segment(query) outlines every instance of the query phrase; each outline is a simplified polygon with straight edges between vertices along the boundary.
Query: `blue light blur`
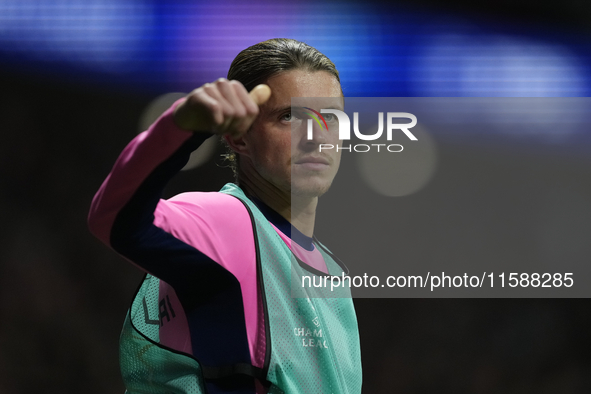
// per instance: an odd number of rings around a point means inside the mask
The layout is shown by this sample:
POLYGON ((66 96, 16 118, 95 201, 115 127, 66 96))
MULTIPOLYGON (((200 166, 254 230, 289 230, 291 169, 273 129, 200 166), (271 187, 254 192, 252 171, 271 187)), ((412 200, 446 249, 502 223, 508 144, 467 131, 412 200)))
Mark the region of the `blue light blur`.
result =
POLYGON ((320 2, 257 1, 246 3, 235 0, 204 2, 125 0, 52 1, 30 0, 0 0, 0 57, 6 70, 23 70, 58 78, 110 85, 116 89, 139 89, 148 91, 189 90, 203 83, 224 76, 234 56, 245 47, 272 37, 290 37, 309 43, 328 55, 340 69, 345 96, 454 96, 458 97, 491 96, 546 97, 587 96, 591 93, 591 64, 588 39, 567 34, 550 36, 534 28, 502 26, 498 24, 473 22, 459 16, 439 16, 428 12, 369 2, 320 2))

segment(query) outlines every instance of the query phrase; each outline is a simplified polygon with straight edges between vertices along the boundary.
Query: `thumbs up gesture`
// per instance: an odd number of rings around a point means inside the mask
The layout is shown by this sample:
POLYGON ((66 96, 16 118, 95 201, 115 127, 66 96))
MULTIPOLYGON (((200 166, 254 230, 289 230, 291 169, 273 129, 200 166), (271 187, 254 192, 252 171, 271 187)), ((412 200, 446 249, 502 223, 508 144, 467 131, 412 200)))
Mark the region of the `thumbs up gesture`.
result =
POLYGON ((271 92, 269 86, 262 84, 257 86, 249 93, 240 82, 221 78, 214 82, 206 84, 192 91, 176 108, 174 112, 174 121, 180 128, 196 132, 204 132, 221 135, 227 134, 233 137, 238 137, 248 130, 259 112, 259 106, 263 104, 269 99, 271 92))

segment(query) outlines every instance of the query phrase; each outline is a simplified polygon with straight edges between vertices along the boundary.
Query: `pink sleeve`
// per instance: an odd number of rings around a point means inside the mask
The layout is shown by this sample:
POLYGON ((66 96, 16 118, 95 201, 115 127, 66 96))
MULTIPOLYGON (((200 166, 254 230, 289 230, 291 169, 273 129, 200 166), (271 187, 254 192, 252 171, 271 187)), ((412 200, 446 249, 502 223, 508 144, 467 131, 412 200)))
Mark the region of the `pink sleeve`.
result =
POLYGON ((202 193, 190 192, 178 195, 167 201, 161 200, 156 211, 154 224, 185 243, 196 248, 233 274, 240 283, 249 347, 253 365, 262 367, 264 363, 265 350, 264 318, 259 297, 256 260, 256 252, 251 219, 245 207, 237 198, 221 193, 202 193))
MULTIPOLYGON (((92 201, 88 221, 91 232, 107 245, 112 246, 113 229, 123 210, 131 206, 135 214, 118 226, 118 234, 124 233, 123 244, 130 249, 148 248, 161 234, 169 234, 181 244, 190 246, 227 270, 239 281, 242 292, 248 339, 253 364, 262 366, 264 359, 257 355, 264 346, 264 337, 261 333, 263 316, 257 291, 256 256, 251 220, 245 206, 234 197, 220 193, 185 193, 168 200, 159 199, 159 188, 150 189, 150 193, 144 193, 147 180, 154 178, 157 169, 174 156, 190 140, 200 138, 204 140, 207 135, 194 133, 180 129, 173 121, 173 111, 180 99, 156 121, 150 128, 133 139, 123 151, 92 201), (144 194, 150 195, 136 207, 131 202, 136 202, 138 194, 143 198, 144 194), (142 214, 135 215, 136 210, 142 214), (135 225, 140 220, 141 225, 135 225)), ((176 265, 169 268, 162 266, 175 261, 173 256, 169 262, 148 262, 161 270, 176 271, 176 265)), ((151 272, 147 262, 125 256, 146 271, 151 272)), ((175 174, 166 172, 158 181, 158 185, 163 185, 175 174)), ((187 347, 186 343, 177 346, 187 347)), ((177 271, 176 275, 183 274, 177 271)))
POLYGON ((246 267, 238 263, 245 260, 255 261, 255 254, 254 239, 251 219, 244 205, 236 198, 223 193, 213 192, 207 193, 189 192, 180 194, 168 200, 161 200, 156 210, 154 224, 185 243, 194 247, 231 272, 238 278, 248 271, 257 267, 246 267))
POLYGON ((174 123, 173 114, 174 109, 184 98, 176 102, 166 111, 157 120, 148 130, 140 134, 129 143, 117 160, 112 170, 103 183, 93 199, 88 217, 89 230, 105 244, 110 245, 110 233, 114 220, 122 208, 130 199, 147 177, 153 172, 155 168, 177 151, 194 133, 181 129, 174 123))

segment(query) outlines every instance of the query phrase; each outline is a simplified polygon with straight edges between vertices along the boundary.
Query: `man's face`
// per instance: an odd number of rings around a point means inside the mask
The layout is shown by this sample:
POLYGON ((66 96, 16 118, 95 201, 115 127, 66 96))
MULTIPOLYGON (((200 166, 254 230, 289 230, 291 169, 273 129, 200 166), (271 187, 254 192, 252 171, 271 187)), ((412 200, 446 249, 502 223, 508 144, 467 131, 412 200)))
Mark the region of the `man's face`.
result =
POLYGON ((340 162, 340 153, 334 149, 319 151, 319 144, 331 144, 336 147, 338 141, 338 125, 333 122, 333 127, 321 128, 314 122, 313 137, 310 141, 307 137, 307 117, 302 116, 302 111, 292 113, 291 97, 333 98, 304 100, 305 106, 319 112, 323 108, 332 108, 343 109, 343 103, 341 87, 337 79, 326 71, 308 71, 297 69, 284 72, 272 77, 266 82, 271 89, 272 94, 270 98, 261 108, 260 114, 244 138, 249 147, 248 156, 261 181, 286 193, 291 193, 295 196, 310 197, 320 196, 328 190, 337 172, 340 162))

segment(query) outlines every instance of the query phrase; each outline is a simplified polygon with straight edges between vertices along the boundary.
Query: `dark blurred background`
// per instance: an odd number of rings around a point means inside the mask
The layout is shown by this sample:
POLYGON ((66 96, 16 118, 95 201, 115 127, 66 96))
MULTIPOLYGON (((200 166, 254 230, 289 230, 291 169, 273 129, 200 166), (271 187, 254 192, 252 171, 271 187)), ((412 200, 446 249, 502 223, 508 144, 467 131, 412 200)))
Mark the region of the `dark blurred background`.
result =
MULTIPOLYGON (((0 115, 3 139, 0 145, 0 220, 4 223, 0 243, 0 393, 123 393, 118 367, 118 338, 123 318, 142 273, 92 238, 85 225, 90 201, 122 149, 152 115, 146 109, 166 92, 185 92, 226 74, 232 58, 243 48, 271 37, 289 37, 308 42, 329 56, 340 69, 345 96, 528 97, 589 97, 591 92, 591 3, 582 0, 542 1, 446 1, 346 2, 232 1, 198 2, 131 0, 96 0, 82 1, 1 0, 0 5, 0 115)), ((364 393, 591 393, 591 305, 588 299, 356 299, 364 366, 364 393)), ((556 258, 589 258, 591 192, 589 188, 591 145, 588 138, 561 138, 559 129, 556 138, 543 138, 544 144, 517 144, 507 148, 496 135, 476 136, 462 143, 439 136, 437 170, 430 183, 410 196, 400 197, 400 205, 416 200, 439 210, 404 216, 392 228, 432 228, 441 222, 456 223, 466 231, 495 216, 487 204, 509 196, 486 181, 510 172, 516 165, 526 169, 509 179, 514 191, 532 183, 540 200, 512 205, 517 220, 520 208, 539 209, 541 236, 522 244, 517 233, 510 243, 492 245, 496 248, 539 248, 542 254, 548 241, 561 243, 556 258), (475 192, 459 181, 476 173, 481 177, 475 192), (560 228, 576 225, 578 238, 560 239, 560 228)), ((186 190, 216 190, 233 177, 219 158, 220 148, 215 146, 211 161, 182 173, 169 185, 167 196, 186 190)), ((406 256, 427 246, 393 238, 392 245, 406 256)), ((451 239, 477 255, 479 246, 451 239)), ((431 244, 426 247, 444 251, 443 245, 431 244)), ((442 234, 441 242, 450 242, 450 234, 442 234)))

